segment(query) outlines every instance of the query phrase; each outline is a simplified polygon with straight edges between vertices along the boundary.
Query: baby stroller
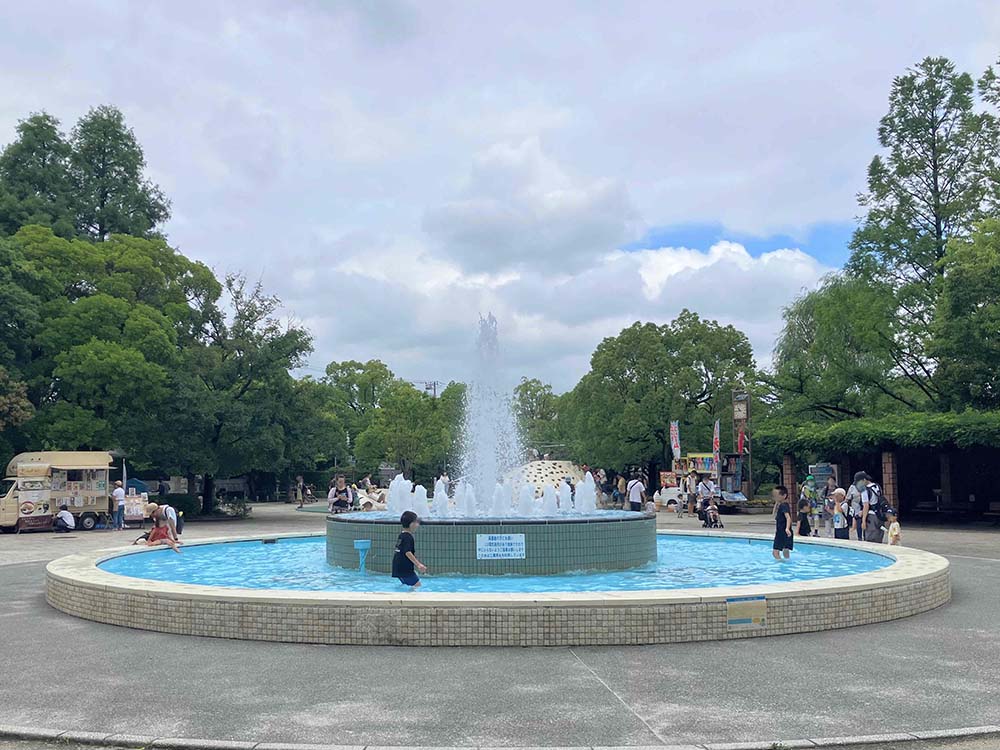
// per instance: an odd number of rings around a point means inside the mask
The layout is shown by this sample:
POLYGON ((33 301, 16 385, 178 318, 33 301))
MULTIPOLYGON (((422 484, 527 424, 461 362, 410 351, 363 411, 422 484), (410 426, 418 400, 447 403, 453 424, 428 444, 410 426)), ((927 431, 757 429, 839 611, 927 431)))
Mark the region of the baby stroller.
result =
POLYGON ((702 523, 703 528, 724 528, 719 512, 717 507, 713 508, 709 500, 703 500, 698 510, 697 514, 702 523))

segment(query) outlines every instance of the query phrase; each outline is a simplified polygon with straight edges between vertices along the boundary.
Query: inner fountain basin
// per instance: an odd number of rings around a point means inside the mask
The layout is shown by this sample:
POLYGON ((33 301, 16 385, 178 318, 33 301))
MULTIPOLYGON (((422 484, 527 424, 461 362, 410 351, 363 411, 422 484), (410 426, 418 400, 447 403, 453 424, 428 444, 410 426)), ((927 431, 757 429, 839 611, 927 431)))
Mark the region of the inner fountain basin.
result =
MULTIPOLYGON (((527 517, 422 518, 416 540, 419 559, 435 573, 450 573, 470 575, 550 575, 574 571, 615 571, 644 566, 658 559, 655 514, 613 510, 601 510, 590 513, 527 517)), ((399 515, 391 512, 331 514, 327 519, 326 560, 331 566, 359 570, 359 556, 354 545, 357 540, 370 540, 371 546, 365 562, 367 571, 389 574, 397 538, 401 530, 399 515)))
MULTIPOLYGON (((809 632, 876 623, 910 616, 946 604, 951 594, 948 561, 941 556, 907 547, 883 547, 857 542, 797 539, 795 556, 823 547, 883 558, 888 564, 872 571, 820 578, 740 584, 716 577, 711 555, 699 558, 706 577, 700 587, 666 572, 681 588, 600 589, 608 577, 656 583, 656 578, 640 569, 541 576, 426 576, 424 590, 411 593, 388 576, 334 568, 325 562, 324 537, 313 534, 209 540, 186 545, 183 555, 130 547, 82 552, 55 560, 46 567, 46 599, 56 609, 92 621, 176 634, 298 643, 370 645, 453 646, 545 646, 657 644, 809 632), (346 580, 376 582, 382 588, 359 590, 346 586, 324 589, 314 583, 311 570, 287 570, 270 582, 271 588, 254 588, 252 577, 235 575, 226 586, 176 582, 167 578, 141 578, 113 573, 121 559, 149 562, 188 559, 190 569, 212 570, 211 566, 197 565, 197 553, 204 548, 211 554, 244 546, 264 554, 312 542, 314 563, 346 580), (498 583, 547 581, 548 591, 502 590, 498 583), (464 584, 474 580, 487 581, 494 590, 435 589, 445 581, 464 584), (557 581, 569 581, 572 585, 556 591, 557 581), (582 585, 589 579, 597 588, 582 585)), ((732 540, 753 554, 753 570, 792 570, 794 566, 770 560, 770 537, 756 534, 685 530, 658 535, 668 541, 677 538, 732 540)))

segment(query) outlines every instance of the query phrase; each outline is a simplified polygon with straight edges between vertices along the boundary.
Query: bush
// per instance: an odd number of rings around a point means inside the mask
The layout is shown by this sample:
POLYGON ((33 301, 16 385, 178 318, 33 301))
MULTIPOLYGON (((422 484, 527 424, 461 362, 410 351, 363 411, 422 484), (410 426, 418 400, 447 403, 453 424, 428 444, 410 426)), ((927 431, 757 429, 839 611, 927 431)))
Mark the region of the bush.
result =
MULTIPOLYGON (((165 501, 174 508, 178 513, 182 512, 186 518, 191 518, 201 514, 201 504, 196 496, 184 494, 168 494, 165 501)), ((160 502, 154 495, 150 500, 154 502, 160 502)))

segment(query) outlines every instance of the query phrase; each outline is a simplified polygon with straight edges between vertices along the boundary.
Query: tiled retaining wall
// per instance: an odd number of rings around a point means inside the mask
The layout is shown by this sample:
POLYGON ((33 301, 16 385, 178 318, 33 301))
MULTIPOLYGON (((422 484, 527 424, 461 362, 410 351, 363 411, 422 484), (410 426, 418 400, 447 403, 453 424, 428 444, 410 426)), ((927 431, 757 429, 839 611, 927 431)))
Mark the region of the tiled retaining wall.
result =
MULTIPOLYGON (((634 518, 519 521, 423 521, 415 536, 417 557, 434 572, 485 575, 515 574, 543 575, 575 570, 622 570, 640 566, 656 560, 656 522, 653 514, 635 514, 634 518), (521 559, 477 559, 477 535, 523 534, 525 538, 525 557, 521 559)), ((330 516, 327 521, 327 560, 332 565, 352 569, 359 568, 359 556, 354 547, 354 540, 366 539, 372 542, 366 561, 367 569, 389 574, 395 545, 401 528, 398 522, 365 520, 356 520, 350 516, 330 516)))
POLYGON ((826 589, 811 582, 761 588, 767 594, 767 626, 757 630, 738 630, 728 627, 726 596, 747 595, 746 587, 728 590, 646 592, 640 594, 538 595, 539 601, 502 596, 433 598, 422 593, 382 599, 360 594, 327 597, 300 592, 263 592, 151 583, 104 573, 93 565, 101 557, 89 552, 52 562, 47 571, 47 600, 53 607, 76 616, 105 623, 179 634, 285 642, 373 645, 450 645, 543 646, 648 644, 737 638, 815 631, 875 623, 913 615, 946 604, 951 594, 947 562, 936 556, 909 549, 911 560, 900 574, 898 564, 874 573, 832 580, 826 589))

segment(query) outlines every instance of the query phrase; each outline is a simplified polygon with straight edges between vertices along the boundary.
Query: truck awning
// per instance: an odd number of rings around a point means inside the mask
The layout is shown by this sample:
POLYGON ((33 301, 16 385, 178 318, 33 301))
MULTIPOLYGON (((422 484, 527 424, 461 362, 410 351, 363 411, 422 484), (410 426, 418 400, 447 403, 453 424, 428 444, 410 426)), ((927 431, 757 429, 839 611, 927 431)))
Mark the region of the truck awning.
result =
POLYGON ((41 451, 18 454, 7 464, 7 476, 24 476, 24 467, 31 465, 44 465, 49 469, 53 468, 66 469, 108 469, 112 461, 112 456, 108 452, 94 451, 41 451))

